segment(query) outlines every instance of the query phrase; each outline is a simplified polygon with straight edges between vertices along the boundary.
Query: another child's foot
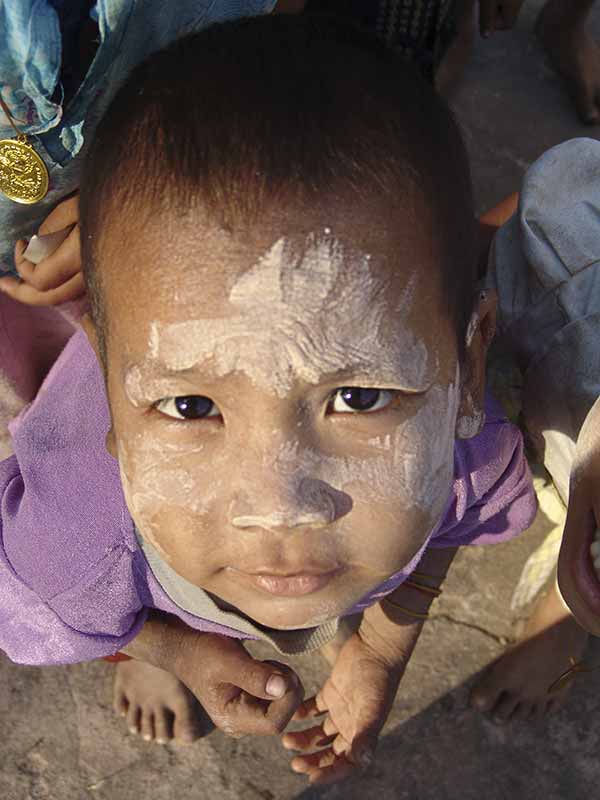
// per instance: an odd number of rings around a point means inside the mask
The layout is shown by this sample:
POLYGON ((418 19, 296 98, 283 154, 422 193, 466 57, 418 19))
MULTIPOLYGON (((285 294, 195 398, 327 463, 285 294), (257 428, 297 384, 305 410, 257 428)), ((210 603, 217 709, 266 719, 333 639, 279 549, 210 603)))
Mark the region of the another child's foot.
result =
POLYGON ((471 703, 474 708, 490 714, 495 722, 503 724, 513 720, 524 720, 558 710, 565 701, 569 687, 548 695, 548 689, 557 678, 570 667, 570 656, 579 662, 585 650, 588 636, 567 611, 554 586, 548 594, 539 600, 519 641, 489 668, 471 694, 471 703))
POLYGON ((204 713, 201 706, 189 690, 172 674, 140 661, 132 660, 117 664, 114 688, 114 708, 116 713, 126 718, 129 732, 141 735, 144 740, 165 744, 174 738, 178 743, 189 744, 207 733, 204 713))
POLYGON ((600 47, 585 30, 586 14, 593 5, 589 2, 583 4, 584 11, 578 10, 572 0, 548 0, 539 15, 536 25, 536 33, 557 72, 565 79, 568 90, 583 122, 591 125, 600 123, 600 47))

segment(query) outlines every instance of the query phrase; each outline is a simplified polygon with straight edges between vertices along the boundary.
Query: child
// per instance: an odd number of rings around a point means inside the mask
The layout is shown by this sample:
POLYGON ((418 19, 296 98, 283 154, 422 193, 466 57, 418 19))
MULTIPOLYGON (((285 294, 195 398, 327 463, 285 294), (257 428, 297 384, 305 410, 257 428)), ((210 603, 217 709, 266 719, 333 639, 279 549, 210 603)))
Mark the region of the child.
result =
MULTIPOLYGON (((187 685, 222 730, 237 732, 281 732, 294 712, 303 719, 327 712, 318 726, 285 736, 284 745, 306 751, 293 764, 313 781, 334 781, 369 761, 413 646, 458 545, 502 541, 528 527, 536 506, 519 435, 490 400, 484 417, 484 357, 493 332, 494 297, 477 289, 473 213, 466 155, 456 125, 443 104, 412 70, 351 29, 308 18, 264 18, 222 27, 182 40, 133 72, 98 127, 80 189, 83 261, 93 314, 64 350, 33 403, 12 427, 15 456, 2 464, 4 599, 0 644, 11 658, 22 663, 65 663, 125 651, 155 669, 155 686, 187 685), (283 653, 303 652, 333 641, 341 616, 364 612, 359 628, 339 650, 330 678, 315 699, 303 702, 299 681, 283 665, 254 662, 237 639, 263 638, 283 653), (155 616, 155 610, 180 619, 170 626, 155 616)), ((168 737, 159 686, 141 712, 145 736, 168 737)))
MULTIPOLYGON (((595 485, 594 459, 587 456, 594 424, 590 410, 600 394, 600 349, 598 342, 600 295, 599 268, 600 261, 599 212, 600 143, 582 138, 569 141, 549 150, 529 168, 524 179, 518 210, 498 232, 490 256, 490 282, 498 288, 499 307, 498 344, 513 355, 523 375, 522 419, 532 444, 550 474, 561 501, 568 508, 565 546, 574 536, 592 537, 588 528, 593 518, 591 501, 584 511, 579 507, 583 485, 589 501, 589 484, 595 485), (572 520, 589 513, 588 521, 575 533, 572 520)), ((588 636, 565 607, 553 579, 551 588, 539 599, 517 644, 489 669, 472 694, 473 704, 502 723, 555 710, 564 702, 569 684, 564 681, 560 691, 547 692, 558 676, 567 670, 571 659, 580 660, 585 650, 588 636)), ((545 577, 553 576, 560 539, 556 536, 554 554, 551 540, 534 557, 539 569, 546 561, 545 577)), ((564 570, 564 582, 589 572, 591 560, 588 552, 578 553, 579 563, 564 570)))

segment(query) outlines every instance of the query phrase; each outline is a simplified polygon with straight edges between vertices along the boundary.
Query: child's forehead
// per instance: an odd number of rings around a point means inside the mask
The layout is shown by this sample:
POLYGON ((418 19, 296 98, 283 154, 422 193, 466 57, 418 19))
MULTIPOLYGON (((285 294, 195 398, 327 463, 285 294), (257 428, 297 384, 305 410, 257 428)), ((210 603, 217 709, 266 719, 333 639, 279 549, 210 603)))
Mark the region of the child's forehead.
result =
MULTIPOLYGON (((247 273, 253 274, 255 291, 274 290, 273 282, 288 280, 280 289, 288 296, 297 295, 301 286, 307 291, 317 292, 355 284, 364 288, 367 273, 372 281, 387 282, 389 293, 402 293, 418 271, 418 285, 429 288, 440 283, 440 262, 439 243, 422 202, 408 196, 393 203, 335 197, 313 204, 295 203, 270 210, 233 230, 221 225, 201 208, 185 214, 133 215, 130 225, 118 222, 116 235, 102 264, 121 285, 127 272, 142 292, 154 295, 163 288, 180 299, 189 296, 195 304, 200 293, 211 306, 228 301, 234 284, 247 273), (265 285, 258 286, 258 272, 265 285)), ((116 294, 122 297, 122 284, 116 294)))
POLYGON ((418 387, 428 381, 424 365, 434 363, 438 325, 432 317, 432 303, 441 308, 438 264, 424 225, 398 225, 399 214, 391 219, 364 211, 352 215, 346 205, 299 214, 282 213, 241 230, 231 231, 203 218, 165 219, 162 226, 153 225, 138 238, 139 248, 126 254, 124 268, 113 285, 109 321, 116 313, 121 344, 132 362, 147 354, 170 369, 188 369, 220 353, 220 373, 234 368, 241 361, 254 362, 263 357, 257 338, 272 357, 289 363, 291 351, 285 341, 304 343, 296 365, 308 375, 308 362, 319 363, 320 372, 362 368, 376 361, 392 379, 392 362, 401 357, 408 365, 402 371, 406 385, 418 387), (264 336, 281 338, 276 353, 270 351, 264 336), (126 291, 125 276, 133 274, 137 292, 126 291), (133 267, 126 262, 133 256, 137 262, 133 267), (119 303, 128 307, 119 313, 119 303), (282 347, 288 348, 282 360, 282 347))

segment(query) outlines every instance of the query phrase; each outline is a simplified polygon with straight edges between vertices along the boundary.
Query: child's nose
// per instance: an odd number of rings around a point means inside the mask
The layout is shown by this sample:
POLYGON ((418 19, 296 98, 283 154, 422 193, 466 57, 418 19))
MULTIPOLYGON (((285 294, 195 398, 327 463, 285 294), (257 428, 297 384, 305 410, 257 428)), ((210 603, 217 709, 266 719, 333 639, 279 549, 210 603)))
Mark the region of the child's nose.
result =
POLYGON ((345 493, 339 492, 322 480, 307 478, 303 478, 292 485, 276 485, 257 487, 256 494, 252 496, 246 492, 236 497, 230 506, 230 519, 233 526, 240 529, 255 528, 277 531, 293 530, 300 528, 324 528, 350 511, 351 501, 345 493))

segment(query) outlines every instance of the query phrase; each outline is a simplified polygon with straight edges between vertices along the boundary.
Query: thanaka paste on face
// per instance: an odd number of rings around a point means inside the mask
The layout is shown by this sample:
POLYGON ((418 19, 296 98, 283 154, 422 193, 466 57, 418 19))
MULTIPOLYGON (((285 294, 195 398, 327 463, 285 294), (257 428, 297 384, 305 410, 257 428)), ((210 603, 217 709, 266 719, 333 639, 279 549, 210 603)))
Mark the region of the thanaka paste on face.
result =
MULTIPOLYGON (((303 434, 315 421, 301 419, 287 432, 269 429, 259 450, 247 447, 242 458, 249 461, 242 475, 227 452, 206 459, 198 442, 167 442, 147 430, 119 446, 124 489, 129 507, 141 531, 168 561, 172 560, 160 517, 165 508, 181 509, 182 520, 200 535, 218 504, 227 503, 227 526, 242 532, 259 529, 280 532, 329 527, 326 538, 336 529, 340 540, 352 535, 354 507, 375 507, 397 525, 398 507, 417 510, 433 524, 443 511, 452 479, 454 432, 459 399, 458 371, 454 383, 431 386, 437 372, 436 353, 431 360, 426 347, 407 325, 416 279, 409 280, 397 303, 391 303, 389 287, 371 274, 368 256, 348 252, 334 238, 309 236, 301 252, 280 238, 253 267, 236 280, 229 293, 231 315, 151 326, 146 364, 129 369, 125 381, 126 393, 136 406, 162 387, 164 380, 152 376, 159 362, 173 372, 203 365, 213 381, 234 372, 243 373, 258 390, 285 402, 292 387, 318 384, 329 373, 351 372, 353 385, 391 385, 424 392, 421 406, 382 437, 371 438, 358 449, 350 437, 343 443, 349 455, 331 455, 303 434), (280 487, 273 493, 278 500, 270 505, 263 489, 266 477, 280 487), (340 502, 340 494, 348 494, 349 506, 340 502)), ((416 553, 429 527, 419 531, 405 530, 404 564, 416 553)), ((251 534, 237 540, 240 552, 248 551, 256 561, 251 534)), ((323 545, 324 560, 331 551, 323 545)), ((390 573, 403 565, 393 563, 390 573)), ((335 609, 334 600, 324 605, 335 609)))
MULTIPOLYGON (((148 359, 173 372, 189 370, 205 364, 213 375, 223 376, 236 371, 243 372, 260 388, 284 398, 294 382, 319 383, 323 375, 351 369, 356 377, 361 373, 380 384, 419 391, 428 387, 428 357, 426 347, 406 328, 397 331, 397 342, 382 346, 380 332, 388 308, 384 299, 386 287, 371 275, 368 255, 348 252, 334 237, 310 235, 301 253, 281 237, 254 267, 237 279, 228 297, 233 314, 219 318, 207 317, 165 325, 154 323, 150 332, 148 359)), ((133 400, 142 391, 140 373, 134 368, 128 372, 126 386, 133 400)), ((402 319, 411 301, 412 286, 409 282, 397 308, 398 318, 402 319)))

